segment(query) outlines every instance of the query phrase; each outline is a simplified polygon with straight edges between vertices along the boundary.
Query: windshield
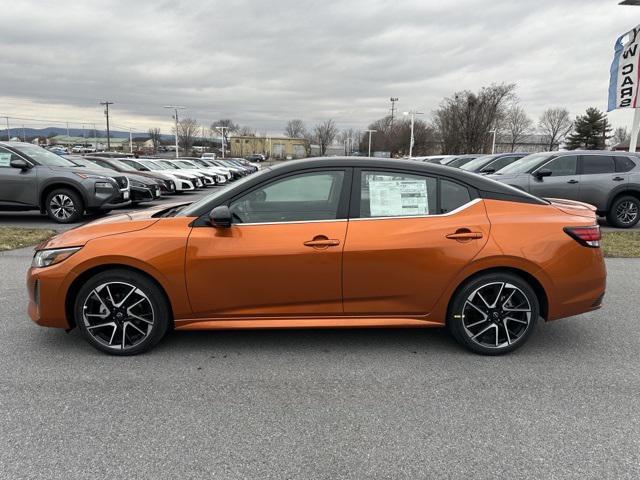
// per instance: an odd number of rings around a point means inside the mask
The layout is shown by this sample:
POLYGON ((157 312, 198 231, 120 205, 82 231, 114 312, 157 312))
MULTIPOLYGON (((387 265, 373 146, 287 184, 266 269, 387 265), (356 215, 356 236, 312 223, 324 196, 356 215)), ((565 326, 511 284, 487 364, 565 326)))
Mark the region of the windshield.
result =
POLYGON ((484 155, 462 165, 460 169, 473 172, 477 171, 480 169, 496 157, 497 156, 491 155, 484 155))
POLYGON ((547 153, 543 154, 533 154, 522 158, 496 172, 497 175, 508 174, 513 174, 526 173, 530 172, 543 162, 551 158, 554 156, 547 153))
POLYGON ((48 166, 71 167, 76 167, 77 165, 70 161, 56 154, 37 146, 25 145, 20 145, 18 146, 13 146, 16 150, 28 156, 41 165, 48 166))
POLYGON ((186 161, 178 161, 174 163, 178 164, 176 165, 186 168, 194 168, 194 165, 186 161))
POLYGON ((478 157, 458 157, 447 163, 446 165, 452 167, 456 167, 456 168, 460 167, 465 164, 468 163, 478 157))
POLYGON ((110 163, 114 165, 117 168, 123 171, 132 172, 137 172, 137 170, 129 165, 121 161, 115 160, 110 160, 110 163))
POLYGON ((241 187, 246 182, 259 178, 259 176, 264 174, 270 171, 270 168, 266 168, 257 173, 243 178, 234 182, 218 188, 212 193, 203 197, 199 200, 191 204, 183 210, 179 212, 179 216, 194 216, 201 207, 212 201, 221 195, 227 192, 231 188, 241 187))
POLYGON ((139 161, 139 163, 148 168, 152 170, 162 170, 167 168, 165 167, 158 162, 158 163, 153 162, 149 161, 139 161))

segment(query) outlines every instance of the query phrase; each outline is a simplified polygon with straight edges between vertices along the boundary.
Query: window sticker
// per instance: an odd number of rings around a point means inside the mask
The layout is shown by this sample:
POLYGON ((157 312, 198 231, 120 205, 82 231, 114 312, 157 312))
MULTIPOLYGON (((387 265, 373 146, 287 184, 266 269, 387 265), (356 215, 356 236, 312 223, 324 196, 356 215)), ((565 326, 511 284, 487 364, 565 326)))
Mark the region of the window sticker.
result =
POLYGON ((429 213, 427 191, 427 186, 425 180, 377 180, 374 175, 369 178, 370 202, 370 213, 371 217, 398 216, 425 215, 429 213))
POLYGON ((0 167, 9 167, 10 165, 11 155, 12 157, 11 153, 5 152, 0 152, 0 167))

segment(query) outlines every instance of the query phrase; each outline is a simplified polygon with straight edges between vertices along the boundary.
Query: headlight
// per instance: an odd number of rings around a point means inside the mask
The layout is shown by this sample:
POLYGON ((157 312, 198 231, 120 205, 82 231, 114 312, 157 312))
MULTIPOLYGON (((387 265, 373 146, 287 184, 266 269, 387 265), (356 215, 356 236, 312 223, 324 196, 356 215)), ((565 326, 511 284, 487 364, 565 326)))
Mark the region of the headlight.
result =
POLYGON ((113 189, 114 187, 114 185, 109 182, 96 182, 95 184, 95 188, 98 189, 113 189))
POLYGON ((32 263, 32 267, 39 268, 50 266, 61 262, 80 250, 83 247, 67 247, 69 248, 49 249, 36 251, 32 263))

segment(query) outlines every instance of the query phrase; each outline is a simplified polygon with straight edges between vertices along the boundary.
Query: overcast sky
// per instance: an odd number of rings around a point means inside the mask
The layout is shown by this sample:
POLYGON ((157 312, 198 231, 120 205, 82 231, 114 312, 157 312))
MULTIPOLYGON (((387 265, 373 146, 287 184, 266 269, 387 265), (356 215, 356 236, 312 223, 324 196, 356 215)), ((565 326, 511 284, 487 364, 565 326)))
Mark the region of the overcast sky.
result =
MULTIPOLYGON (((618 0, 320 0, 148 1, 94 0, 72 1, 0 0, 3 21, 0 30, 0 115, 31 118, 105 123, 99 100, 112 100, 112 123, 117 127, 130 126, 141 132, 155 125, 170 133, 170 114, 161 107, 173 103, 188 107, 183 114, 206 124, 225 116, 263 132, 280 133, 289 118, 302 118, 309 125, 332 117, 340 127, 363 127, 388 113, 390 96, 399 97, 399 110, 418 109, 430 115, 444 97, 456 91, 502 82, 517 83, 521 103, 534 119, 548 106, 566 106, 574 116, 590 105, 606 109, 609 68, 616 36, 640 23, 640 7, 618 7, 618 0)), ((623 125, 630 121, 629 111, 610 114, 613 123, 623 125)), ((11 121, 35 126, 35 122, 11 121)))

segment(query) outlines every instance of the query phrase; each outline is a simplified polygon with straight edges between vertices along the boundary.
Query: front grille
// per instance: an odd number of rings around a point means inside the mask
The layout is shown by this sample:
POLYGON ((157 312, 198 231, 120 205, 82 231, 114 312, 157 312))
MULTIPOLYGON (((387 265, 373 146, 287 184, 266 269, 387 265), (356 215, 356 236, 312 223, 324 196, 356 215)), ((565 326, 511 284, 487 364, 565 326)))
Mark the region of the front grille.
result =
POLYGON ((114 181, 115 180, 118 185, 120 189, 125 189, 129 187, 129 182, 127 177, 113 177, 114 181))

